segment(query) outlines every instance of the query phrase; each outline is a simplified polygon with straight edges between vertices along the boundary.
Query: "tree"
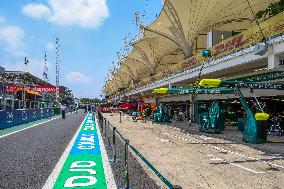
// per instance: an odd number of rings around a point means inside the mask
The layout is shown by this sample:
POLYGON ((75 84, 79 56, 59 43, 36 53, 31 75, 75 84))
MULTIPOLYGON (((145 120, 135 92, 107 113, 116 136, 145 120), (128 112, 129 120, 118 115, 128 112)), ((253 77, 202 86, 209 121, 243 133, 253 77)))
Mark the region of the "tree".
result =
POLYGON ((80 101, 80 103, 84 104, 97 103, 95 104, 100 103, 102 102, 100 99, 96 98, 93 99, 89 98, 81 98, 80 101))
POLYGON ((74 102, 74 98, 75 100, 73 93, 71 92, 73 91, 66 87, 62 87, 60 88, 64 88, 61 92, 60 90, 59 97, 60 101, 63 101, 68 104, 73 104, 74 102))

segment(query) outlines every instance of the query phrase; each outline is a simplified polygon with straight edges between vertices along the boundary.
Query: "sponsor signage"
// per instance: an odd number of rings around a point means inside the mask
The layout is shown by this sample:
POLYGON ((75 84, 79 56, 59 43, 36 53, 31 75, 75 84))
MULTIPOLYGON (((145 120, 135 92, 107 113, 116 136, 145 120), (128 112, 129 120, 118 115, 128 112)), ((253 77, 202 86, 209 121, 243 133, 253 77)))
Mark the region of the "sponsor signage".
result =
POLYGON ((6 83, 5 92, 12 93, 13 93, 19 89, 23 87, 21 85, 7 84, 6 83))
POLYGON ((34 86, 30 88, 34 89, 32 90, 43 94, 44 93, 56 93, 56 86, 34 86))
POLYGON ((47 108, 43 109, 36 109, 16 110, 8 110, 0 111, 0 129, 4 129, 5 128, 23 124, 34 121, 50 117, 54 115, 54 111, 53 108, 47 108))
POLYGON ((271 81, 275 80, 284 79, 284 71, 275 71, 273 72, 272 72, 260 74, 244 77, 228 80, 231 81, 239 81, 252 82, 256 82, 271 81))
MULTIPOLYGON (((51 86, 53 85, 47 86, 33 86, 25 85, 25 89, 31 90, 37 92, 42 93, 40 94, 50 93, 54 93, 52 94, 56 93, 56 86, 51 86)), ((23 88, 23 85, 13 84, 6 84, 5 91, 9 93, 13 93, 17 91, 18 90, 23 88)), ((60 87, 59 89, 60 91, 64 91, 64 87, 60 87)))
POLYGON ((80 132, 69 154, 53 187, 54 189, 69 188, 99 189, 107 189, 107 187, 102 159, 97 130, 92 113, 89 113, 83 122, 80 132))

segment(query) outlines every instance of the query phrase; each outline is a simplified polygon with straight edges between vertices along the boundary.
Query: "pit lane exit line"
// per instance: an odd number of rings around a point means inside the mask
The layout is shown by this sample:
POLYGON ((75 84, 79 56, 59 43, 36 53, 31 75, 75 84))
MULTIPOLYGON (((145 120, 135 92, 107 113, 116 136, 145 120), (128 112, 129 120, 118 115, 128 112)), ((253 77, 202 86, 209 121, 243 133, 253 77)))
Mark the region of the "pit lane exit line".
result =
POLYGON ((49 189, 53 188, 54 185, 58 176, 59 175, 62 168, 72 148, 75 141, 78 136, 83 124, 85 121, 87 117, 85 117, 80 126, 73 137, 63 153, 55 167, 50 175, 47 180, 45 184, 42 188, 43 189, 49 189))
POLYGON ((101 136, 98 131, 99 128, 96 121, 92 113, 89 113, 83 121, 76 133, 67 147, 64 152, 59 161, 56 165, 54 169, 44 185, 43 189, 49 189, 53 188, 56 189, 73 188, 96 189, 116 189, 115 181, 114 181, 110 166, 106 164, 107 158, 105 150, 103 146, 101 136))

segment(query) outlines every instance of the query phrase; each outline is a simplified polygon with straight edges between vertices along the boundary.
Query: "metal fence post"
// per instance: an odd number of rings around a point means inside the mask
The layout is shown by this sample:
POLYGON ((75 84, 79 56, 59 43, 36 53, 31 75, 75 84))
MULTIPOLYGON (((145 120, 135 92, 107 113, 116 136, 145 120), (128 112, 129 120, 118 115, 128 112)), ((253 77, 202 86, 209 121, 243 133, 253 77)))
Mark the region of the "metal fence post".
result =
POLYGON ((122 111, 120 111, 120 119, 119 123, 122 123, 122 119, 121 121, 122 115, 122 111))
POLYGON ((104 117, 102 116, 101 128, 101 132, 103 132, 103 127, 104 121, 104 117))
MULTIPOLYGON (((104 138, 108 137, 107 136, 107 132, 106 134, 107 130, 107 123, 106 121, 105 128, 105 137, 104 138)), ((109 125, 109 122, 108 123, 109 125)))
POLYGON ((109 125, 109 120, 108 122, 108 126, 106 121, 105 127, 105 131, 104 138, 107 138, 107 128, 109 125))
POLYGON ((106 137, 106 133, 107 121, 105 117, 104 124, 104 132, 103 130, 104 134, 104 138, 103 136, 104 140, 106 137))
POLYGON ((116 127, 113 127, 113 147, 112 145, 113 149, 112 147, 113 151, 112 149, 113 155, 113 156, 114 157, 110 158, 110 162, 117 163, 115 162, 119 162, 119 159, 117 158, 116 143, 116 136, 115 138, 116 127))
POLYGON ((128 154, 129 140, 125 140, 125 158, 124 156, 125 162, 124 160, 125 166, 125 180, 124 187, 121 187, 121 189, 130 189, 129 184, 129 174, 128 159, 128 154))

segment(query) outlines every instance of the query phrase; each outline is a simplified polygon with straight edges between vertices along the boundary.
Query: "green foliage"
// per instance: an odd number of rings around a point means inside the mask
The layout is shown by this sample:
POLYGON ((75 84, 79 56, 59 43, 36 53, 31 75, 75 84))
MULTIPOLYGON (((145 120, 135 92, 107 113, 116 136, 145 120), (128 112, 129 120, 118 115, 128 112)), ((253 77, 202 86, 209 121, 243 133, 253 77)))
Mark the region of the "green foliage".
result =
POLYGON ((284 0, 279 1, 281 2, 272 3, 264 10, 262 10, 258 12, 257 12, 255 16, 258 20, 272 17, 284 11, 284 0))
POLYGON ((72 92, 72 90, 68 89, 70 88, 64 87, 64 90, 59 92, 59 102, 63 101, 68 104, 72 104, 74 100, 75 97, 74 96, 72 92))
POLYGON ((100 99, 96 98, 93 99, 89 98, 81 98, 80 101, 80 103, 84 104, 95 103, 101 103, 102 101, 100 99))

